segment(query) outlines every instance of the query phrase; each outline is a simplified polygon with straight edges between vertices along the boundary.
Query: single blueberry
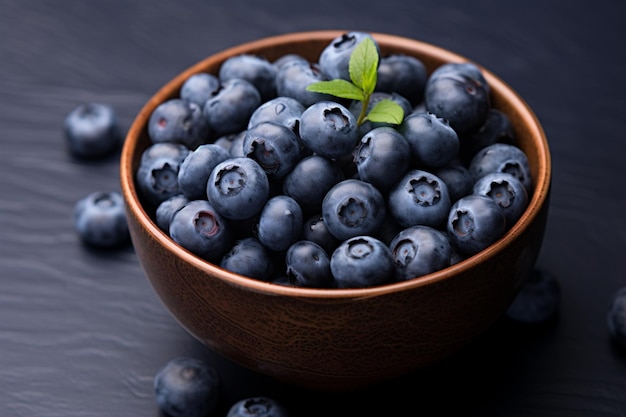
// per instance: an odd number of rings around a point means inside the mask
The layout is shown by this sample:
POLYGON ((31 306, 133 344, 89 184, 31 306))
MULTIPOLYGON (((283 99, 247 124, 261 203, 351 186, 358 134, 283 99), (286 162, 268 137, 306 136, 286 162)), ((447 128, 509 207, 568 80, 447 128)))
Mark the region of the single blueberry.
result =
POLYGON ((328 231, 336 238, 342 241, 351 237, 362 235, 372 235, 377 233, 383 224, 386 213, 385 201, 380 191, 371 184, 357 179, 346 179, 333 186, 326 195, 322 203, 322 215, 328 231))
POLYGON ((393 259, 390 248, 379 240, 367 235, 351 237, 342 242, 332 254, 330 264, 332 275, 338 288, 362 288, 385 284, 392 280, 394 271, 393 259))
POLYGON ((339 158, 348 155, 350 155, 359 137, 359 132, 354 114, 341 104, 333 101, 320 101, 306 108, 301 117, 299 127, 299 134, 300 138, 307 148, 319 155, 330 158, 339 158))
POLYGON ((450 265, 452 246, 446 234, 429 226, 417 225, 405 229, 396 235, 389 245, 393 257, 395 270, 395 279, 402 281, 411 279, 444 269, 450 265))
POLYGON ((305 109, 304 105, 294 98, 290 97, 279 96, 260 105, 252 114, 248 123, 248 129, 262 122, 271 122, 283 125, 287 127, 297 134, 300 117, 305 109))
POLYGON ((155 216, 156 222, 159 228, 163 231, 169 235, 169 227, 172 219, 175 213, 190 201, 185 195, 181 193, 173 196, 159 204, 156 209, 155 216))
POLYGON ((303 227, 302 239, 314 242, 321 246, 327 253, 329 257, 341 242, 329 232, 320 213, 317 213, 305 219, 303 227))
POLYGON ((441 179, 445 182, 449 191, 451 202, 453 203, 462 197, 471 194, 473 191, 474 179, 467 167, 455 159, 451 162, 441 167, 432 170, 432 173, 441 179))
POLYGON ((121 195, 117 192, 103 192, 98 191, 90 194, 82 198, 75 204, 73 217, 75 228, 82 241, 94 247, 107 248, 116 247, 129 242, 129 231, 125 211, 124 201, 121 195))
POLYGON ((220 87, 220 81, 218 77, 212 74, 204 72, 197 73, 190 76, 185 80, 180 90, 180 98, 196 104, 201 108, 203 107, 207 100, 213 96, 217 92, 220 87))
POLYGON ((161 410, 171 417, 208 417, 216 408, 220 398, 221 380, 216 369, 204 361, 198 359, 186 357, 177 357, 165 364, 155 375, 153 384, 157 403, 161 410))
POLYGON ((208 142, 210 134, 209 125, 204 117, 200 106, 192 102, 177 98, 166 101, 160 104, 152 113, 148 121, 148 133, 150 138, 153 143, 159 143, 170 142, 181 143, 191 150, 204 143, 208 142))
POLYGON ((503 211, 492 198, 483 195, 471 194, 456 201, 450 209, 446 228, 451 242, 456 246, 459 251, 468 256, 473 255, 485 249, 503 236, 506 229, 506 220, 503 211))
POLYGON ((404 119, 398 130, 405 138, 409 144, 413 163, 418 167, 425 169, 430 169, 442 167, 454 160, 458 155, 460 144, 458 136, 454 129, 449 125, 447 120, 443 119, 432 113, 428 112, 413 112, 404 119))
POLYGON ((470 162, 468 168, 473 176, 475 181, 487 174, 493 172, 502 172, 511 174, 519 180, 524 186, 530 196, 532 193, 532 175, 529 163, 528 158, 524 151, 515 145, 503 143, 496 143, 483 148, 479 151, 470 162))
POLYGON ((206 198, 206 185, 211 172, 218 163, 230 158, 229 151, 218 145, 211 143, 201 145, 189 153, 180 165, 177 178, 180 191, 190 200, 206 198))
POLYGON ((542 323, 555 316, 559 308, 561 292, 559 283, 553 275, 546 271, 538 269, 534 269, 523 283, 521 288, 508 308, 506 312, 506 316, 513 321, 526 324, 535 324, 542 323))
POLYGON ((491 107, 488 112, 486 120, 478 130, 470 134, 460 137, 460 154, 464 162, 469 162, 480 149, 495 143, 501 143, 514 144, 516 141, 516 135, 509 117, 502 111, 491 107))
POLYGON ((309 61, 301 55, 294 53, 290 53, 283 55, 278 58, 271 63, 276 67, 277 71, 280 71, 281 68, 288 63, 295 61, 306 63, 308 64, 309 61))
POLYGON ((233 245, 220 261, 220 267, 240 275, 264 281, 269 281, 273 278, 275 270, 274 262, 270 251, 256 238, 251 236, 245 238, 236 240, 233 245))
POLYGON ((332 95, 309 91, 306 88, 310 85, 317 82, 327 80, 321 72, 318 66, 307 61, 294 60, 284 64, 277 73, 276 78, 276 86, 278 96, 290 97, 300 102, 303 106, 307 107, 319 101, 335 99, 332 95))
POLYGON ((246 156, 256 161, 263 169, 266 173, 269 179, 281 179, 291 171, 301 158, 301 145, 297 134, 291 129, 284 125, 271 122, 262 122, 246 130, 243 140, 243 151, 246 156))
POLYGON ((226 134, 235 133, 245 130, 247 127, 249 119, 252 114, 262 103, 260 94, 257 88, 251 83, 243 79, 233 78, 221 82, 220 88, 217 91, 210 99, 205 102, 202 111, 208 123, 210 130, 213 139, 226 134))
POLYGON ((478 179, 474 184, 473 189, 473 193, 487 196, 493 199, 502 209, 506 219, 507 229, 517 222, 524 212, 528 205, 528 194, 525 187, 517 178, 510 174, 503 172, 492 172, 478 179))
POLYGON ((207 198, 220 214, 227 218, 239 220, 248 219, 259 213, 269 198, 270 192, 270 185, 267 175, 261 166, 251 158, 243 157, 235 157, 226 160, 218 164, 212 171, 207 182, 207 198))
POLYGON ((377 189, 383 193, 387 193, 392 187, 406 172, 409 167, 410 161, 410 146, 405 137, 396 130, 390 127, 379 127, 373 129, 363 137, 353 151, 354 161, 356 165, 359 178, 374 185, 377 189))
POLYGON ((110 105, 99 103, 85 103, 80 105, 70 112, 65 119, 64 126, 64 130, 66 142, 69 151, 74 157, 85 159, 99 159, 110 155, 118 150, 123 140, 122 133, 117 116, 114 110, 110 105))
POLYGON ((169 229, 170 237, 181 246, 198 256, 211 262, 218 262, 230 247, 232 240, 232 231, 227 219, 222 216, 205 200, 192 200, 173 214, 169 229))
POLYGON ((358 44, 360 44, 366 37, 373 41, 379 55, 380 55, 380 50, 377 42, 369 33, 356 31, 349 31, 333 39, 322 51, 319 57, 319 65, 321 70, 328 79, 342 79, 350 81, 349 63, 352 53, 358 44))
POLYGON ((395 54, 381 57, 377 72, 377 78, 376 91, 391 93, 396 93, 407 99, 412 105, 416 105, 422 101, 425 87, 428 77, 426 68, 423 62, 417 58, 409 55, 399 54, 395 54))
POLYGON ((230 57, 225 60, 220 67, 218 76, 221 82, 231 79, 243 79, 254 85, 261 95, 261 101, 265 102, 276 97, 276 80, 277 68, 266 59, 260 56, 251 54, 239 54, 230 57))
POLYGON ((178 181, 178 174, 180 166, 190 151, 185 145, 171 142, 163 142, 154 144, 145 149, 142 153, 139 165, 136 174, 136 181, 139 194, 143 201, 148 207, 152 206, 156 207, 163 201, 180 193, 178 181))
POLYGON ((395 220, 404 228, 419 224, 439 228, 444 225, 451 206, 451 200, 448 188, 445 182, 431 172, 417 169, 411 169, 403 176, 390 191, 388 199, 389 210, 395 220))
POLYGON ((273 398, 261 396, 256 396, 243 399, 238 401, 231 406, 226 416, 227 417, 289 417, 289 414, 287 410, 283 405, 273 398))
POLYGON ((286 271, 287 276, 296 287, 321 288, 329 287, 333 281, 330 266, 330 258, 327 252, 321 246, 314 242, 305 240, 299 240, 291 245, 287 250, 285 255, 286 271))
POLYGON ((256 231, 256 234, 260 242, 266 247, 273 251, 283 251, 296 241, 300 239, 303 225, 303 215, 302 210, 298 203, 291 197, 283 195, 276 195, 268 200, 260 213, 256 231))

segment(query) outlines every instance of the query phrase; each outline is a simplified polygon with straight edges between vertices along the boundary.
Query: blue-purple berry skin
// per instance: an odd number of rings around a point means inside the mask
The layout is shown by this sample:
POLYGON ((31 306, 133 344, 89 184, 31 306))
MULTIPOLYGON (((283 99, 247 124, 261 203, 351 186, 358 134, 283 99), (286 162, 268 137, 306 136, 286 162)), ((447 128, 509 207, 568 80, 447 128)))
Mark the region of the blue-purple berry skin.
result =
POLYGON ((220 267, 240 275, 264 281, 269 281, 273 278, 275 271, 275 263, 269 250, 255 237, 251 236, 234 241, 233 245, 220 261, 220 267))
POLYGON ((528 194, 523 184, 513 175, 503 172, 492 172, 480 178, 474 183, 473 190, 473 194, 478 194, 485 195, 493 199, 502 209, 506 219, 507 229, 514 225, 520 218, 528 206, 528 194))
POLYGON ((155 214, 155 219, 158 227, 163 231, 169 235, 169 228, 171 221, 173 217, 176 212, 190 201, 185 195, 181 193, 174 196, 162 202, 157 206, 155 214))
POLYGON ((289 417, 290 415, 287 409, 279 402, 271 397, 259 396, 255 396, 242 399, 234 403, 230 408, 225 417, 289 417))
POLYGON ((493 199, 483 195, 471 194, 456 201, 450 209, 446 227, 451 243, 456 246, 459 251, 468 256, 474 255, 488 247, 502 237, 506 230, 506 219, 501 209, 493 199))
POLYGON ((300 117, 305 109, 304 105, 297 100, 291 97, 279 96, 260 105, 252 114, 248 123, 248 129, 262 122, 271 122, 283 125, 287 127, 298 134, 298 128, 300 117))
POLYGON ((460 137, 460 156, 465 162, 469 162, 480 149, 495 143, 499 143, 516 144, 516 134, 510 119, 504 112, 493 107, 489 109, 486 120, 483 124, 476 132, 460 137))
POLYGON ((251 83, 259 92, 261 97, 261 101, 265 102, 274 98, 277 96, 276 87, 276 81, 277 68, 266 59, 260 56, 251 54, 239 54, 227 58, 222 64, 219 69, 218 76, 221 82, 231 79, 243 79, 251 83))
MULTIPOLYGON (((539 269, 534 269, 523 283, 519 291, 506 311, 506 317, 518 323, 530 325, 545 323, 550 319, 556 316, 560 305, 561 295, 561 289, 557 278, 547 271, 539 269)), ((614 306, 619 308, 619 303, 614 306)), ((626 315, 621 318, 626 319, 626 315)), ((621 324, 626 324, 625 320, 621 324)), ((626 341, 626 337, 622 340, 626 341)))
POLYGON ((220 214, 227 218, 237 220, 249 219, 260 212, 269 198, 270 194, 270 184, 266 173, 260 165, 251 158, 243 157, 237 157, 228 159, 218 164, 212 171, 207 183, 207 198, 220 214))
POLYGON ((304 240, 300 240, 293 243, 287 250, 285 255, 286 273, 287 276, 295 286, 311 288, 328 288, 333 282, 330 266, 330 257, 324 248, 315 242, 304 240))
POLYGON ((356 46, 362 42, 365 38, 369 38, 374 44, 380 56, 379 46, 377 42, 369 33, 357 31, 349 31, 333 39, 322 51, 319 57, 319 65, 321 70, 328 79, 342 79, 350 81, 349 64, 350 58, 356 46))
POLYGON ((532 181, 532 174, 527 156, 522 149, 514 145, 505 143, 496 143, 481 149, 472 159, 469 164, 468 168, 473 176, 475 181, 487 174, 493 172, 503 172, 508 173, 516 177, 525 187, 530 196, 533 188, 532 181))
POLYGON ((74 206, 74 222, 75 228, 82 241, 90 246, 102 248, 111 248, 120 246, 125 243, 129 242, 129 231, 126 218, 124 202, 122 196, 117 192, 104 192, 98 191, 90 194, 80 199, 74 206))
POLYGON ((299 136, 302 141, 310 150, 319 155, 330 158, 339 158, 348 155, 350 155, 359 137, 359 132, 354 114, 341 104, 333 101, 320 101, 310 106, 302 113, 299 126, 299 136))
POLYGON ((150 138, 153 143, 173 142, 182 144, 191 150, 204 143, 208 142, 210 135, 209 125, 202 113, 202 107, 194 103, 178 98, 174 98, 161 103, 152 113, 148 121, 148 133, 150 138))
POLYGON ((214 139, 221 136, 242 131, 246 129, 251 115, 262 102, 260 93, 256 87, 248 81, 237 78, 233 78, 221 82, 220 88, 214 96, 207 100, 202 109, 203 114, 208 122, 212 138, 214 139))
POLYGON ((284 125, 272 122, 262 122, 246 130, 242 145, 245 156, 254 160, 259 163, 270 179, 281 179, 291 171, 301 158, 301 145, 297 134, 291 129, 284 125))
POLYGON ((302 239, 311 241, 321 246, 327 253, 329 257, 341 242, 341 241, 334 237, 328 230, 320 213, 316 213, 316 214, 309 216, 304 222, 302 234, 302 239))
POLYGON ((177 178, 180 191, 190 200, 206 198, 206 184, 213 168, 219 163, 224 161, 230 157, 229 151, 218 145, 211 143, 201 145, 187 155, 180 166, 177 178))
POLYGON ((332 254, 330 263, 331 271, 335 281, 335 285, 339 288, 362 288, 380 285, 391 282, 394 272, 393 259, 390 248, 381 241, 369 235, 351 237, 342 242, 332 254))
POLYGON ((395 54, 381 57, 377 73, 377 80, 376 91, 391 93, 395 92, 406 98, 412 105, 416 105, 422 101, 425 87, 428 77, 426 68, 422 61, 415 57, 402 54, 395 54))
POLYGON ((432 172, 434 174, 445 182, 449 191, 451 202, 453 203, 460 198, 473 193, 474 179, 469 170, 465 165, 456 161, 454 161, 439 168, 433 169, 432 172))
POLYGON ((411 279, 444 269, 450 265, 452 247, 446 233, 428 226, 417 225, 405 229, 396 235, 389 245, 393 257, 395 270, 395 276, 396 280, 403 281, 411 279))
POLYGON ((290 97, 300 102, 303 106, 307 107, 319 101, 335 99, 334 96, 306 90, 308 86, 314 83, 327 80, 320 70, 318 65, 306 61, 294 60, 284 64, 279 70, 276 77, 276 86, 278 96, 290 97))
POLYGON ((452 161, 457 157, 460 146, 460 142, 457 134, 447 121, 430 112, 413 112, 405 118, 398 128, 398 130, 406 139, 409 144, 413 163, 418 167, 425 169, 439 168, 446 165, 452 161))
POLYGON ((383 224, 386 213, 385 201, 383 195, 372 184, 356 179, 346 179, 333 186, 326 195, 322 203, 322 215, 328 231, 336 238, 342 241, 351 237, 362 235, 373 235, 377 233, 383 224))
POLYGON ((330 188, 345 178, 339 165, 334 160, 314 154, 301 159, 289 173, 284 178, 282 184, 282 193, 295 199, 299 203, 303 210, 310 213, 321 211, 322 202, 326 194, 330 188))
POLYGON ((81 159, 100 159, 111 155, 118 150, 122 143, 123 139, 121 129, 117 115, 112 107, 106 104, 89 102, 81 104, 70 112, 66 117, 64 124, 64 130, 67 147, 70 153, 74 156, 81 159))
POLYGON ((608 308, 606 317, 609 335, 612 341, 616 343, 622 349, 626 348, 626 287, 618 288, 611 297, 608 308))
POLYGON ((230 247, 233 239, 231 227, 227 219, 220 215, 207 200, 192 200, 176 212, 172 218, 169 229, 170 238, 189 251, 202 258, 211 262, 218 262, 230 247))
POLYGON ((266 247, 273 251, 278 252, 287 250, 289 246, 299 239, 302 233, 303 221, 303 215, 302 210, 298 203, 291 197, 283 195, 276 195, 268 200, 259 215, 256 234, 260 242, 266 247))
POLYGON ((207 417, 216 409, 220 400, 221 380, 216 369, 204 361, 198 359, 186 357, 177 357, 166 363, 155 375, 153 383, 157 404, 161 410, 171 417, 207 417))
POLYGON ((210 73, 201 72, 194 74, 187 78, 181 87, 180 92, 180 98, 187 101, 194 103, 202 108, 208 99, 209 99, 220 89, 220 81, 218 77, 210 73))
POLYGON ((395 220, 404 228, 419 224, 439 228, 444 225, 451 205, 451 201, 449 191, 445 182, 431 172, 418 169, 408 171, 396 184, 390 191, 388 199, 389 210, 395 220))

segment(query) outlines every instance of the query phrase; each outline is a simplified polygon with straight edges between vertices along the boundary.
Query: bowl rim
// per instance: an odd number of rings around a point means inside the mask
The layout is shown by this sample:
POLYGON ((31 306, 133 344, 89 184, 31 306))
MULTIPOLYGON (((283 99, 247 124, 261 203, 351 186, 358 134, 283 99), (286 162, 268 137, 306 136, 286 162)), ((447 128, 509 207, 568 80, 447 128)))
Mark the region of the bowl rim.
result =
MULTIPOLYGON (((146 233, 173 255, 201 270, 226 283, 269 295, 319 299, 349 299, 375 297, 428 285, 448 279, 452 279, 478 264, 489 260, 505 249, 508 243, 515 240, 526 231, 539 215, 548 198, 551 182, 551 160, 547 138, 538 118, 523 98, 511 87, 488 69, 478 64, 492 89, 496 91, 518 111, 523 122, 539 141, 537 149, 537 176, 533 180, 533 193, 526 210, 517 222, 499 239, 487 248, 476 254, 436 272, 404 281, 363 288, 310 288, 290 286, 267 282, 236 274, 200 258, 176 243, 157 226, 140 203, 134 180, 133 163, 136 145, 145 130, 145 125, 154 108, 171 96, 190 75, 201 71, 211 62, 220 62, 230 56, 252 50, 263 49, 290 42, 329 41, 349 31, 345 30, 316 30, 288 33, 266 37, 236 45, 210 55, 179 73, 164 85, 144 104, 132 123, 127 133, 120 157, 120 183, 128 215, 135 217, 146 233)), ((369 32, 380 43, 419 49, 422 53, 453 62, 472 62, 468 58, 457 53, 423 41, 387 33, 369 32)))

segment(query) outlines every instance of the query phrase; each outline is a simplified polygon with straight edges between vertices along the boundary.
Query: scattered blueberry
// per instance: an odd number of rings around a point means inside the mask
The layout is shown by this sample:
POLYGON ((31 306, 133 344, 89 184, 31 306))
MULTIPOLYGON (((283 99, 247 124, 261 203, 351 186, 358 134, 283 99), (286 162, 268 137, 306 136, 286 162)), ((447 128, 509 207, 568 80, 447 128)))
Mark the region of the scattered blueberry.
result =
POLYGON ((110 155, 118 150, 123 140, 122 133, 117 116, 113 108, 109 105, 98 103, 85 103, 78 106, 67 115, 64 125, 66 142, 70 153, 76 157, 86 159, 99 159, 110 155))
POLYGON ((157 405, 170 417, 207 417, 215 410, 220 399, 221 382, 216 369, 200 359, 184 357, 179 357, 171 360, 157 372, 154 378, 154 387, 157 405))
POLYGON ((255 397, 251 397, 240 400, 233 404, 225 417, 289 417, 289 414, 286 408, 280 403, 278 401, 268 397, 259 396, 255 397))
POLYGON ((75 204, 74 211, 74 222, 75 228, 83 242, 95 247, 106 248, 110 248, 118 246, 129 241, 129 231, 126 218, 124 202, 122 196, 117 192, 102 192, 98 191, 90 194, 82 198, 75 204))
MULTIPOLYGON (((510 319, 520 323, 529 324, 535 324, 542 323, 555 316, 558 310, 560 303, 560 287, 559 283, 553 275, 546 271, 539 269, 534 269, 523 283, 521 288, 506 312, 506 316, 510 319)), ((619 307, 619 302, 613 306, 619 307)))

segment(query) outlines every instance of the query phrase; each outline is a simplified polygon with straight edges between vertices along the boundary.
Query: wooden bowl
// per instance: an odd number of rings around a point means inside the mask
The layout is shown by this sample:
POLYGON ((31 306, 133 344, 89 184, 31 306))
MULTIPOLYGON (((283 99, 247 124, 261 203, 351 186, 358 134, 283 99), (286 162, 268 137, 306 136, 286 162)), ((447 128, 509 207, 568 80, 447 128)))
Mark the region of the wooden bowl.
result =
MULTIPOLYGON (((255 280, 226 271, 195 256, 175 243, 159 229, 138 198, 135 175, 142 151, 151 144, 147 134, 147 122, 152 111, 165 100, 176 97, 182 84, 190 75, 200 72, 217 73, 221 63, 227 58, 241 53, 258 54, 272 60, 291 52, 315 60, 330 41, 345 32, 337 31, 314 31, 270 37, 234 47, 206 58, 178 75, 164 86, 145 104, 129 130, 121 157, 121 187, 127 206, 127 217, 136 253, 149 281, 167 309, 187 331, 216 352, 241 365, 285 382, 319 390, 353 390, 387 379, 397 377, 442 360, 461 349, 491 326, 505 311, 534 265, 542 244, 547 217, 551 176, 551 164, 548 144, 543 130, 534 114, 522 98, 498 77, 484 68, 484 74, 492 89, 492 105, 506 113, 512 121, 521 147, 528 156, 534 180, 534 192, 524 215, 501 239, 485 250, 448 268, 413 280, 365 289, 312 289, 283 286, 255 280)), ((383 54, 398 53, 412 55, 422 60, 429 72, 443 63, 469 61, 462 56, 429 44, 393 35, 373 33, 383 54)))

